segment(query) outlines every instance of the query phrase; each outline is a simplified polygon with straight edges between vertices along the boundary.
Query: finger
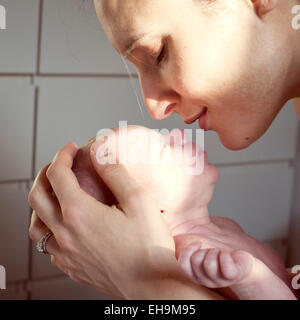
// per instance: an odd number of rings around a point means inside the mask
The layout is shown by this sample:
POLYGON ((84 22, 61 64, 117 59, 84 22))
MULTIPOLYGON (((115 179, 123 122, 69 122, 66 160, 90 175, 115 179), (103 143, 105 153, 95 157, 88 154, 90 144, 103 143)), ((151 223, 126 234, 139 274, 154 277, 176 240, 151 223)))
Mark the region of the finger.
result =
POLYGON ((103 146, 103 142, 95 142, 91 147, 90 152, 91 160, 96 171, 101 178, 114 195, 119 204, 122 209, 126 208, 126 213, 130 215, 134 215, 138 212, 143 215, 147 214, 151 212, 153 216, 154 213, 161 214, 153 200, 140 183, 130 174, 125 165, 119 164, 104 163, 102 156, 103 152, 101 146, 103 146))
POLYGON ((29 234, 32 241, 37 242, 40 240, 40 235, 49 232, 50 230, 41 220, 37 215, 35 211, 33 211, 31 217, 31 221, 29 230, 29 234))
POLYGON ((52 193, 52 187, 49 181, 46 176, 46 173, 50 165, 50 163, 40 171, 37 177, 31 190, 28 198, 30 205, 35 211, 39 217, 46 225, 50 230, 55 230, 55 226, 59 224, 61 220, 61 209, 57 200, 52 193))
POLYGON ((51 164, 50 162, 49 164, 40 170, 35 179, 31 190, 35 190, 38 187, 40 187, 40 183, 42 183, 41 187, 42 187, 45 192, 53 193, 52 192, 53 190, 51 185, 47 178, 46 177, 46 172, 51 164))
MULTIPOLYGON (((31 240, 35 242, 39 242, 44 235, 51 231, 39 218, 35 212, 34 210, 31 217, 31 222, 29 232, 31 240)), ((59 250, 59 248, 54 235, 48 239, 46 246, 46 249, 49 254, 56 254, 59 250)))
POLYGON ((62 206, 69 200, 73 202, 81 191, 79 184, 75 175, 72 169, 73 162, 74 158, 77 154, 78 148, 75 143, 71 142, 58 151, 53 160, 46 173, 46 175, 61 206, 62 211, 63 210, 62 206))

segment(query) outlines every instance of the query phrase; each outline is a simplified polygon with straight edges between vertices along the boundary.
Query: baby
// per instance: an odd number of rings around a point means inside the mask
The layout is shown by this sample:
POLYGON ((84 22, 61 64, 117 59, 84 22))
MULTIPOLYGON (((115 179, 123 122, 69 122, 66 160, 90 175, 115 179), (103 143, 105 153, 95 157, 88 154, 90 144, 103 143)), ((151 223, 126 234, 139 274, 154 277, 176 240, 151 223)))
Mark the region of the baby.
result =
MULTIPOLYGON (((218 169, 208 162, 206 155, 195 143, 188 141, 183 130, 174 130, 167 136, 146 128, 137 126, 127 126, 127 136, 122 135, 122 147, 126 141, 126 150, 132 161, 125 164, 128 171, 145 187, 156 201, 174 237, 177 251, 181 253, 177 258, 185 274, 193 281, 204 286, 215 290, 228 299, 296 299, 290 287, 290 282, 281 257, 276 251, 246 234, 238 224, 232 220, 224 217, 210 217, 208 211, 208 205, 213 195, 214 186, 218 179, 218 169), (141 156, 147 155, 148 159, 150 155, 159 162, 142 163, 141 156), (191 174, 199 164, 201 169, 201 160, 204 166, 201 174, 191 174), (151 143, 139 143, 140 137, 146 137, 151 143)), ((92 139, 80 148, 73 164, 73 170, 82 189, 98 200, 109 205, 117 204, 116 199, 97 174, 90 158, 90 147, 96 139, 92 139)), ((115 128, 107 135, 106 150, 102 155, 111 156, 110 149, 112 145, 108 138, 114 136, 120 142, 120 128, 115 128)), ((115 161, 120 159, 120 151, 116 151, 115 161)))

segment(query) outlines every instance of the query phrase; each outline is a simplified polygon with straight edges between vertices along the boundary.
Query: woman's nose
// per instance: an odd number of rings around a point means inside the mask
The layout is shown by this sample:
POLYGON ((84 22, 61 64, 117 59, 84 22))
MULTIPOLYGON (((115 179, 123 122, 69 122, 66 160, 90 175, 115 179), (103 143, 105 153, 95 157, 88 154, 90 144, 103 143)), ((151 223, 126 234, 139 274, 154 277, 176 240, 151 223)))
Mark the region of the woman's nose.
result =
POLYGON ((155 74, 140 72, 139 74, 139 78, 143 94, 144 101, 149 113, 151 117, 157 120, 161 120, 165 119, 171 115, 175 112, 178 112, 180 101, 180 95, 172 88, 171 84, 162 77, 155 74))
POLYGON ((148 110, 152 118, 154 118, 156 120, 163 120, 167 118, 172 115, 175 111, 177 104, 173 102, 165 101, 148 101, 146 100, 145 102, 148 110))

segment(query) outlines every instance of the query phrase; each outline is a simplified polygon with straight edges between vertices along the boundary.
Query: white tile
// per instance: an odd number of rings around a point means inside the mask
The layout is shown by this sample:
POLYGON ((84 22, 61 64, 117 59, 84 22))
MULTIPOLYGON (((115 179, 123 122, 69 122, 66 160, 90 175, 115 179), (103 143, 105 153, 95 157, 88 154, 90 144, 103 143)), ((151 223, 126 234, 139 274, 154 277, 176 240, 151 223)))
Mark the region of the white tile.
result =
POLYGON ((38 24, 39 0, 28 0, 24 1, 16 0, 1 0, 1 4, 6 8, 6 30, 0 30, 0 40, 1 44, 0 59, 0 72, 9 73, 32 73, 36 71, 37 48, 38 36, 38 24))
MULTIPOLYGON (((67 0, 44 0, 42 38, 41 65, 41 72, 48 73, 89 73, 93 74, 98 73, 126 74, 127 73, 120 56, 109 42, 97 18, 93 5, 93 1, 67 0)), ((134 71, 132 65, 130 70, 134 71)))
POLYGON ((66 277, 42 281, 32 282, 32 300, 109 300, 111 299, 99 292, 86 286, 76 283, 66 277))
POLYGON ((278 159, 293 159, 295 156, 297 141, 297 134, 298 118, 295 110, 291 102, 288 102, 283 108, 265 135, 247 149, 239 151, 231 151, 226 149, 219 140, 216 133, 210 132, 206 133, 205 145, 208 155, 209 161, 216 164, 244 162, 278 159))
POLYGON ((220 179, 216 186, 215 193, 210 208, 210 215, 229 217, 239 223, 245 231, 259 240, 279 239, 287 237, 290 217, 291 201, 294 169, 290 167, 288 163, 268 163, 270 164, 249 165, 230 167, 225 167, 220 170, 220 179))
POLYGON ((30 85, 29 78, 8 78, 0 78, 0 100, 1 104, 0 119, 0 144, 1 154, 0 177, 0 181, 22 179, 26 179, 31 177, 32 156, 33 128, 34 114, 34 87, 30 85))
POLYGON ((1 233, 0 250, 1 254, 0 259, 0 265, 4 266, 6 270, 6 274, 7 282, 19 281, 27 279, 28 273, 28 253, 29 239, 28 235, 29 215, 29 208, 27 204, 27 193, 26 186, 24 183, 14 184, 0 184, 0 235, 1 233))

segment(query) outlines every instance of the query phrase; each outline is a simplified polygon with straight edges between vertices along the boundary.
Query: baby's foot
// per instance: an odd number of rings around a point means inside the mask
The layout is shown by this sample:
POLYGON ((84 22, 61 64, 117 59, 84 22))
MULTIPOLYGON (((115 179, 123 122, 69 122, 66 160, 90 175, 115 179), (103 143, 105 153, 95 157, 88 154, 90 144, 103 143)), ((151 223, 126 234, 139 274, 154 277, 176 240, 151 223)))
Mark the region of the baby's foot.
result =
POLYGON ((216 248, 205 249, 201 249, 201 244, 198 243, 188 246, 180 256, 178 260, 185 273, 195 282, 209 288, 219 288, 228 287, 246 280, 249 276, 253 267, 254 259, 252 255, 244 251, 234 251, 230 252, 216 248))
POLYGON ((202 249, 200 243, 194 243, 186 248, 181 254, 178 259, 179 263, 184 271, 193 281, 206 287, 214 289, 221 288, 230 288, 239 299, 295 299, 294 295, 284 282, 276 275, 262 262, 254 257, 249 252, 238 250, 229 252, 218 248, 202 249))

